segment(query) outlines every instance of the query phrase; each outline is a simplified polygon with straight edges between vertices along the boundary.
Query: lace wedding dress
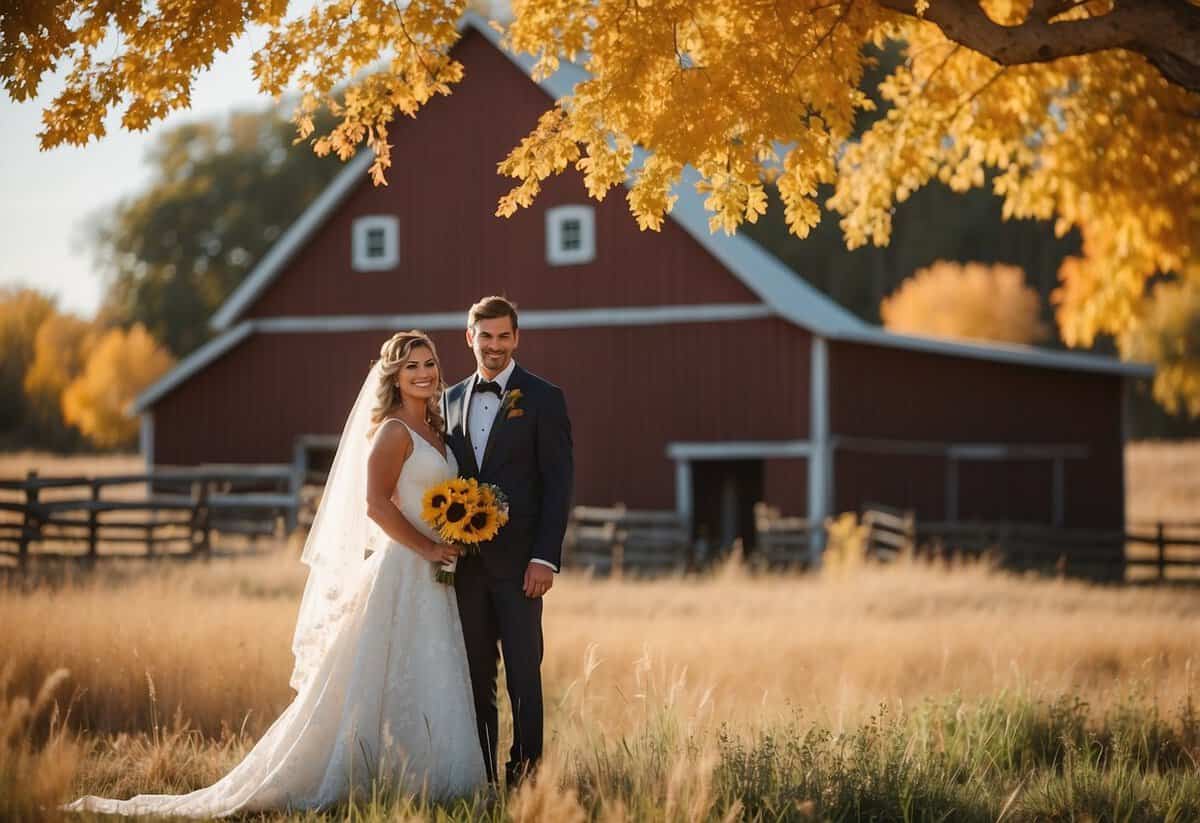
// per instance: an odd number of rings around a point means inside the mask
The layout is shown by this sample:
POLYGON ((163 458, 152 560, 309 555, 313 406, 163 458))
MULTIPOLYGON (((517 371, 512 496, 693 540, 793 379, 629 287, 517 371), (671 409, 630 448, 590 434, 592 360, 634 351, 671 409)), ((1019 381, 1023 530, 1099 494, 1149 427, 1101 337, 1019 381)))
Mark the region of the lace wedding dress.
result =
MULTIPOLYGON (((404 792, 427 792, 434 798, 469 794, 487 781, 478 741, 466 653, 453 587, 434 582, 432 565, 413 550, 383 537, 346 578, 336 613, 326 615, 320 653, 303 662, 297 651, 298 695, 239 765, 214 785, 185 795, 140 795, 124 801, 87 796, 63 808, 128 815, 222 816, 240 812, 320 808, 342 801, 352 792, 370 791, 371 783, 404 792)), ((424 489, 457 474, 456 460, 448 449, 445 456, 411 429, 413 448, 396 484, 400 509, 409 522, 433 538, 420 516, 424 489)))

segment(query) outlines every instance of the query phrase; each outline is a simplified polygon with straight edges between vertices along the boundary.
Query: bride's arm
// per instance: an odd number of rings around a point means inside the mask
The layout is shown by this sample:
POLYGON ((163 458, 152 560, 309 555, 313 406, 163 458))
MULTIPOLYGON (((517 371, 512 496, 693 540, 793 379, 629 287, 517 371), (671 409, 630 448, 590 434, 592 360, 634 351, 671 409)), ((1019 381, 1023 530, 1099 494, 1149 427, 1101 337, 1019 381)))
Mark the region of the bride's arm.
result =
POLYGON ((434 562, 449 560, 458 554, 454 547, 432 541, 416 529, 401 512, 392 499, 400 473, 413 448, 412 437, 403 425, 385 425, 376 433, 368 459, 367 472, 367 514, 389 537, 434 562))

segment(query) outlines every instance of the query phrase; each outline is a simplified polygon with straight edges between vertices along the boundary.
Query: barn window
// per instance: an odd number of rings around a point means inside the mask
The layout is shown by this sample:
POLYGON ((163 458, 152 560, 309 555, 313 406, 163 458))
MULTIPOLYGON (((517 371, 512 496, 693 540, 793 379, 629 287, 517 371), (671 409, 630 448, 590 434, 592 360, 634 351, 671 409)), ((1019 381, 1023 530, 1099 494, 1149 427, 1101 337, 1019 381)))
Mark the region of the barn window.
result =
POLYGON ((553 265, 569 265, 591 262, 595 257, 595 239, 594 212, 592 207, 584 205, 568 205, 549 209, 546 213, 546 260, 553 265))
POLYGON ((385 229, 382 227, 372 227, 367 230, 366 237, 367 246, 366 251, 367 258, 374 260, 383 258, 386 253, 386 242, 385 229))
POLYGON ((578 251, 581 246, 581 225, 578 219, 573 218, 563 220, 561 224, 561 246, 564 251, 578 251))
POLYGON ((354 221, 352 235, 352 263, 355 271, 376 271, 392 269, 399 263, 398 219, 390 215, 372 215, 358 218, 354 221))

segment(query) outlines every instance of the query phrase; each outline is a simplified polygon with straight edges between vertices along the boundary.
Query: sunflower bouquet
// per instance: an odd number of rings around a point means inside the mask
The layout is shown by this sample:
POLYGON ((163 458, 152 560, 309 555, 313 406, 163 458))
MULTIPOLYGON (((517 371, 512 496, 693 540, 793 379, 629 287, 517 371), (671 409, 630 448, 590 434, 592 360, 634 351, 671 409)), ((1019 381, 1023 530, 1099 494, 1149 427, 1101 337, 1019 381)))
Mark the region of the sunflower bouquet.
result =
MULTIPOLYGON (((452 478, 426 490, 423 500, 422 518, 445 542, 456 545, 467 551, 477 550, 480 543, 493 539, 509 518, 508 501, 502 491, 494 484, 480 483, 474 478, 452 478)), ((440 583, 453 584, 457 559, 439 564, 434 578, 440 583)))

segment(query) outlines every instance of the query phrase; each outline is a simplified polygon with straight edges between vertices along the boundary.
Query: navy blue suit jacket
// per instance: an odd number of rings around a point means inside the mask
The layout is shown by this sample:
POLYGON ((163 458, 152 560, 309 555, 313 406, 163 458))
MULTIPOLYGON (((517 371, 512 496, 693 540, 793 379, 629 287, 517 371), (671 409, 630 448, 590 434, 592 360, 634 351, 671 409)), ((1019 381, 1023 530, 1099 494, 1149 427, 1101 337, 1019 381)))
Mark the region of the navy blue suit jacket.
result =
POLYGON ((516 365, 511 374, 485 449, 482 466, 477 465, 465 418, 468 390, 476 378, 474 374, 446 391, 445 404, 447 440, 458 461, 460 475, 496 485, 509 497, 510 519, 493 541, 480 545, 481 552, 460 558, 459 574, 484 572, 495 577, 522 577, 530 560, 536 558, 561 566, 561 548, 568 520, 573 486, 573 458, 571 428, 563 392, 558 387, 516 365))

